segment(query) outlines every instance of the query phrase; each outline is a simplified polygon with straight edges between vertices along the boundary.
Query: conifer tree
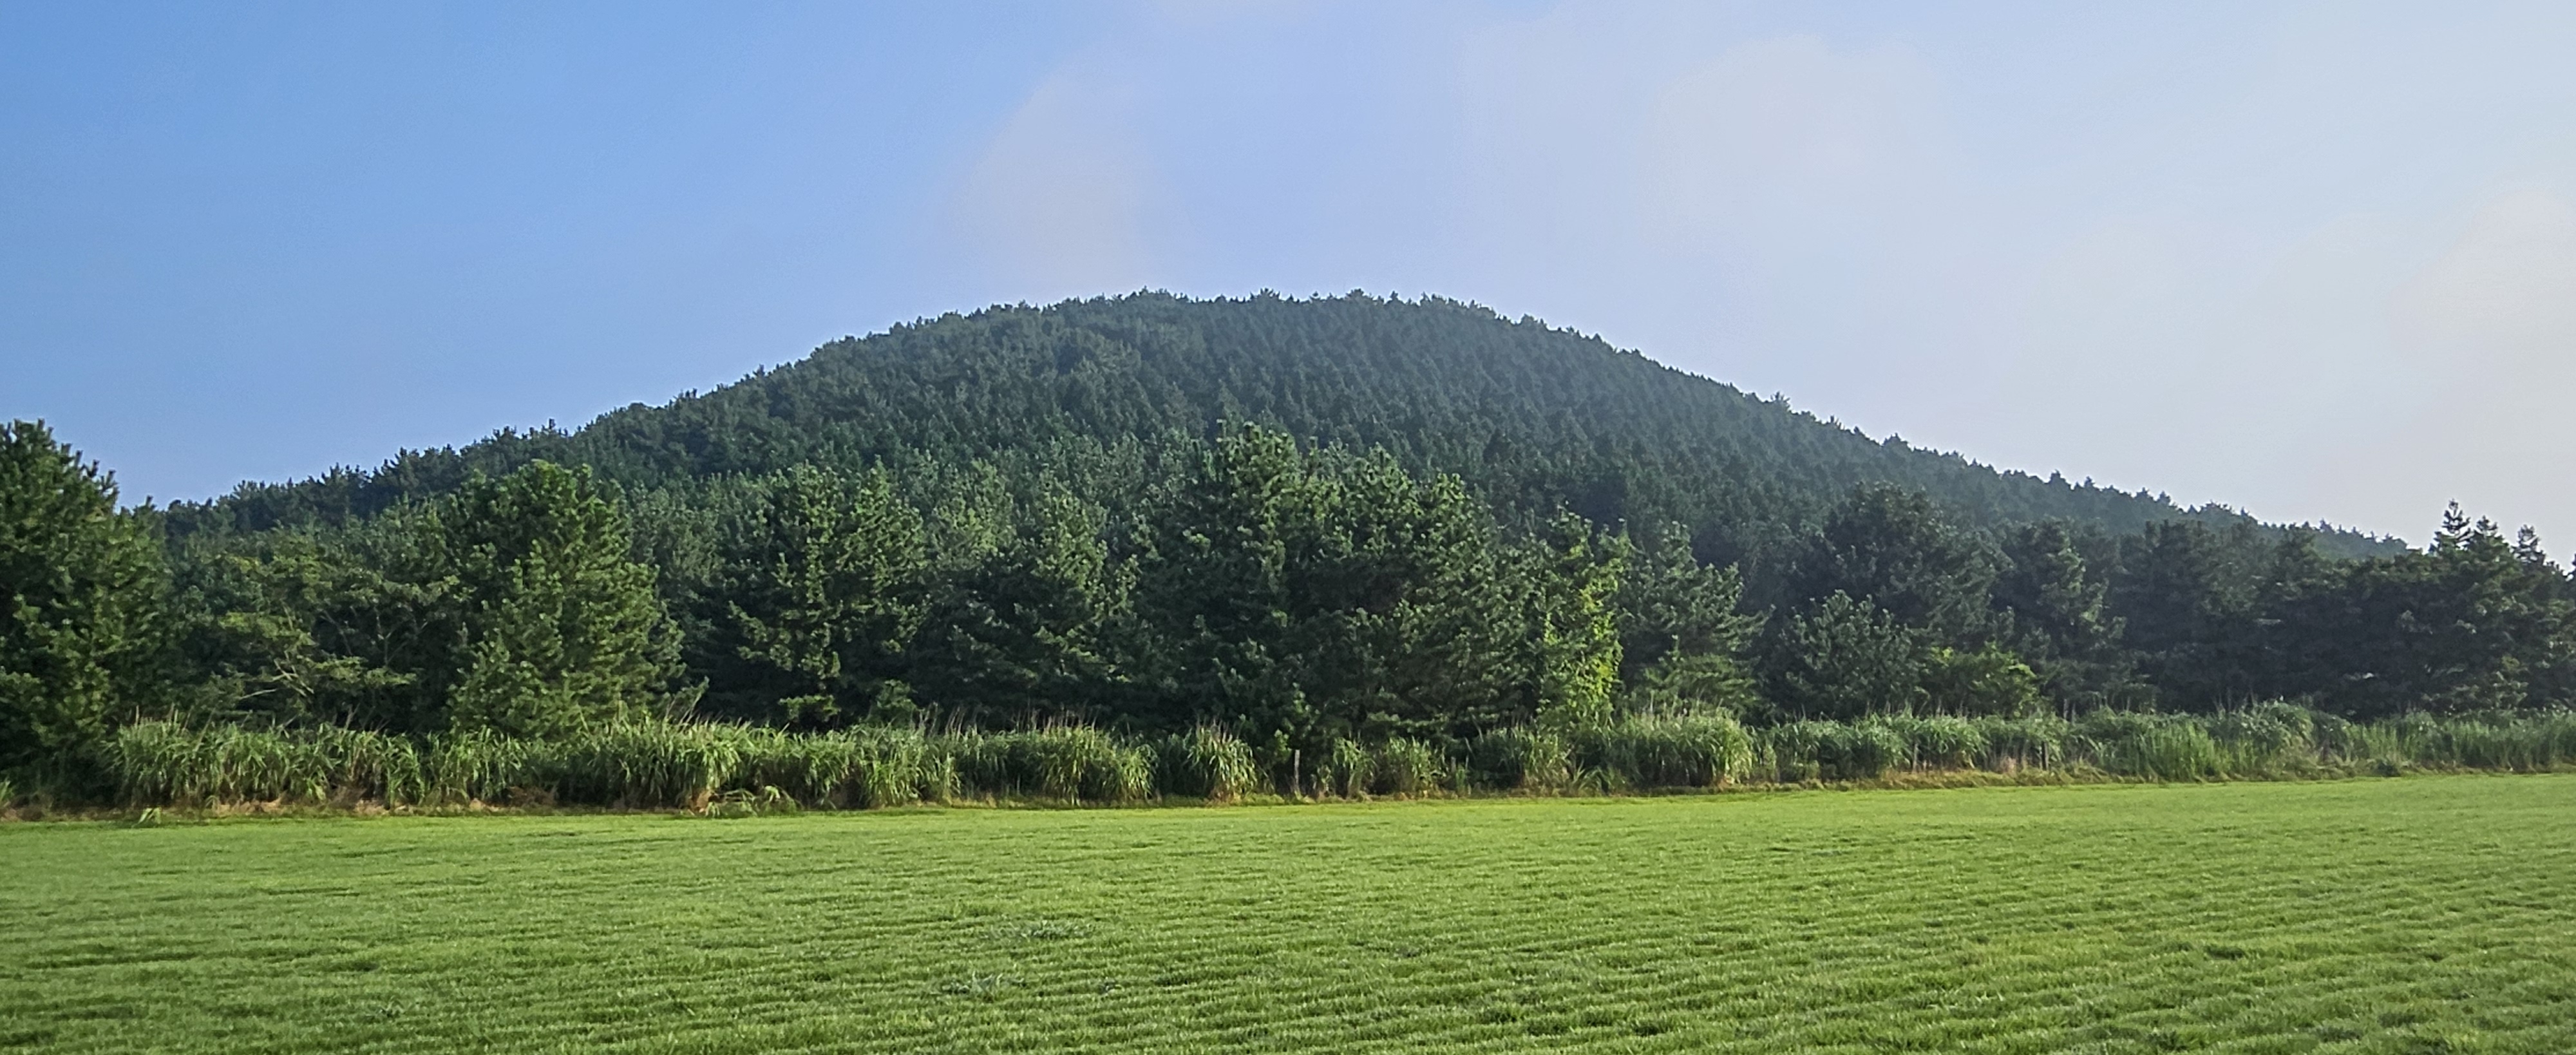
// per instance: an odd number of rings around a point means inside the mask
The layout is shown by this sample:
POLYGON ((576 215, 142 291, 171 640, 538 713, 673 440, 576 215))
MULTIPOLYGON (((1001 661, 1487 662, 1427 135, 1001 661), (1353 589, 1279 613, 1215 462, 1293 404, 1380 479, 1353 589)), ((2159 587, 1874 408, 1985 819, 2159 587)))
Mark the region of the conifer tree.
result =
POLYGON ((792 724, 828 724, 883 708, 885 717, 910 706, 908 688, 899 679, 896 664, 921 624, 927 556, 923 522, 917 510, 895 493, 890 475, 878 468, 853 483, 817 467, 798 466, 770 482, 750 521, 736 525, 729 541, 729 565, 734 571, 727 602, 740 657, 766 673, 762 681, 775 695, 776 717, 792 724))
POLYGON ((572 471, 540 460, 498 480, 472 480, 437 516, 444 553, 465 597, 462 676, 448 705, 449 726, 460 729, 487 728, 514 735, 555 736, 622 717, 653 713, 687 701, 670 693, 679 672, 677 633, 655 593, 653 569, 631 560, 627 525, 612 493, 586 470, 572 471))
POLYGON ((151 704, 168 690, 164 665, 166 637, 160 624, 168 578, 154 534, 139 515, 120 510, 114 478, 60 442, 42 422, 16 421, 0 426, 0 768, 67 759, 103 735, 116 716, 151 704))

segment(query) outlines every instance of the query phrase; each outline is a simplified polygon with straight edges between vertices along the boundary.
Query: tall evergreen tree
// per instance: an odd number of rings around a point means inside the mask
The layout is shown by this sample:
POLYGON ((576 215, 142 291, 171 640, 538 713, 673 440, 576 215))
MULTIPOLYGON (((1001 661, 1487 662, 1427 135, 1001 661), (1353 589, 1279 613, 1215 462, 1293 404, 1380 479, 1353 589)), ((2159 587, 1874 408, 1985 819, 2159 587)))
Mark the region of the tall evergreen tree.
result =
POLYGON ((474 479, 438 513, 439 542, 469 604, 463 616, 464 669, 448 706, 448 724, 459 729, 487 728, 516 735, 552 736, 625 716, 654 713, 685 705, 691 695, 672 693, 679 671, 677 631, 654 592, 654 569, 631 560, 627 524, 613 492, 586 470, 572 471, 541 460, 499 479, 474 479))
POLYGON ((1873 714, 1913 712, 1925 699, 1923 646, 1918 633, 1869 601, 1837 591, 1804 613, 1790 617, 1775 645, 1773 693, 1778 704, 1790 717, 1850 720, 1873 714))
POLYGON ((1886 486, 1868 486, 1856 489, 1831 512, 1799 558, 1794 572, 1795 596, 1821 599, 1839 591, 1884 611, 1902 623, 1947 644, 1981 643, 1995 631, 1988 604, 1998 561, 1981 538, 1944 517, 1925 493, 1886 486))
POLYGON ((923 520, 896 492, 890 475, 880 467, 853 481, 812 466, 798 466, 763 483, 752 506, 731 524, 725 542, 724 622, 733 657, 749 669, 726 682, 721 701, 727 712, 795 724, 826 725, 883 710, 877 717, 910 717, 909 689, 901 680, 900 660, 922 621, 927 558, 923 520))
POLYGON ((119 509, 114 478, 55 438, 42 422, 14 421, 0 426, 0 768, 67 759, 104 734, 118 713, 154 706, 168 692, 163 609, 168 580, 158 544, 143 517, 119 509))

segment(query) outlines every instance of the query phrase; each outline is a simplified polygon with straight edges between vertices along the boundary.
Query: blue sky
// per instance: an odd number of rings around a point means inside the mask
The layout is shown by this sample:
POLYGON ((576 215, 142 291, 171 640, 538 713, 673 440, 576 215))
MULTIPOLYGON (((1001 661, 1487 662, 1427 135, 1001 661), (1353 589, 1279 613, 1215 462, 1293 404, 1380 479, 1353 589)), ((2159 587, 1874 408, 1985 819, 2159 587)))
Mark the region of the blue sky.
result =
POLYGON ((383 456, 718 385, 834 338, 958 308, 1156 287, 1191 293, 1436 292, 1558 322, 1862 427, 1996 463, 2422 539, 2448 499, 2576 545, 2576 416, 2576 9, 2576 5, 1282 3, 810 5, 0 4, 0 415, 40 418, 118 472, 130 496, 197 497, 383 456))

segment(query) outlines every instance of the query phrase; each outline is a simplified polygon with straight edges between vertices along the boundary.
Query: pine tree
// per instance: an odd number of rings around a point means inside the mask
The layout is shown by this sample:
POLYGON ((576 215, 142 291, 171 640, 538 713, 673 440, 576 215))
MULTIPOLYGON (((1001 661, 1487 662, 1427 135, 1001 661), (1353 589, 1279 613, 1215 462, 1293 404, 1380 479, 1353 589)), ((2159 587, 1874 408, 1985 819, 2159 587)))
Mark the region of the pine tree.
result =
POLYGON ((469 604, 464 617, 465 668, 448 707, 449 726, 460 729, 487 728, 514 735, 553 736, 627 716, 659 711, 687 701, 669 690, 679 674, 677 633, 654 591, 654 570, 630 559, 627 523, 611 492, 586 470, 571 471, 541 460, 498 480, 473 480, 437 516, 445 552, 469 604))
POLYGON ((1849 720, 1880 713, 1911 713, 1923 699, 1923 651, 1918 635, 1881 608, 1838 590, 1805 614, 1791 617, 1780 639, 1776 661, 1775 695, 1781 705, 1796 717, 1849 720))
POLYGON ((1535 718, 1543 725, 1568 728, 1608 719, 1619 682, 1621 648, 1614 602, 1628 554, 1624 540, 1597 531, 1589 522, 1569 512, 1558 515, 1535 545, 1531 619, 1536 696, 1535 718))
POLYGON ((771 481, 751 518, 735 526, 729 541, 727 611, 738 639, 737 654, 761 670, 777 709, 772 716, 793 724, 828 724, 883 708, 882 718, 909 706, 909 688, 898 679, 900 659, 921 624, 927 559, 924 526, 918 511, 896 494, 889 474, 878 468, 853 484, 824 470, 802 465, 771 481))
POLYGON ((168 578, 157 543, 142 516, 119 510, 114 478, 63 444, 40 422, 16 421, 0 426, 0 768, 67 759, 105 734, 119 713, 151 705, 168 691, 163 613, 168 578))

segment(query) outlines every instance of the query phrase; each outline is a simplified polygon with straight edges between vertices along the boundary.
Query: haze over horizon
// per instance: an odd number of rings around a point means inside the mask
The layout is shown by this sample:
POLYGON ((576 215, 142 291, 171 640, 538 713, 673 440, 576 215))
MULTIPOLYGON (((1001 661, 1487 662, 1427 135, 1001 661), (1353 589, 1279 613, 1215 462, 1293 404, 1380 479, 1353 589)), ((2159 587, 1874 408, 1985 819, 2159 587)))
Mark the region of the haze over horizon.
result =
POLYGON ((448 443, 719 385, 838 337, 950 311, 1157 287, 1190 295, 1430 292, 1540 318, 1859 427, 1996 465, 2423 540, 2444 502, 2540 530, 2558 554, 2576 545, 2576 495, 2559 483, 2575 449, 2562 408, 2576 395, 2576 66, 2576 7, 2195 4, 2131 11, 2024 6, 1459 3, 1389 6, 1325 3, 835 6, 0 6, 0 417, 37 417, 118 473, 129 497, 192 498, 448 443))

